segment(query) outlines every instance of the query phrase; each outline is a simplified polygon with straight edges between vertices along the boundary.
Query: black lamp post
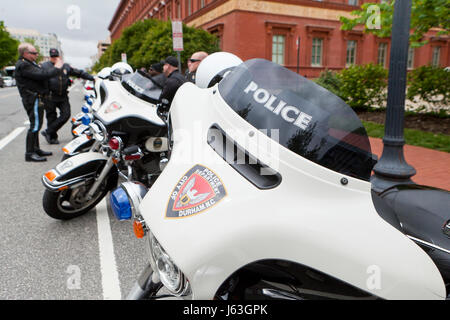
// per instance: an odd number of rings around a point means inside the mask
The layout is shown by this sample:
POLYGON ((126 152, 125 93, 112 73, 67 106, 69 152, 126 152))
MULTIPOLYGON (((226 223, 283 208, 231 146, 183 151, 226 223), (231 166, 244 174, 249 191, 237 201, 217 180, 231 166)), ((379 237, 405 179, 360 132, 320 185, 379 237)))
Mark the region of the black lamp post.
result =
POLYGON ((371 177, 372 189, 376 192, 380 192, 396 184, 413 184, 411 177, 416 174, 415 169, 404 161, 403 147, 405 143, 403 134, 404 128, 404 116, 407 74, 407 62, 410 30, 411 0, 396 0, 394 7, 394 15, 393 19, 388 86, 387 108, 385 126, 385 134, 383 140, 384 147, 381 158, 373 169, 375 174, 371 177))

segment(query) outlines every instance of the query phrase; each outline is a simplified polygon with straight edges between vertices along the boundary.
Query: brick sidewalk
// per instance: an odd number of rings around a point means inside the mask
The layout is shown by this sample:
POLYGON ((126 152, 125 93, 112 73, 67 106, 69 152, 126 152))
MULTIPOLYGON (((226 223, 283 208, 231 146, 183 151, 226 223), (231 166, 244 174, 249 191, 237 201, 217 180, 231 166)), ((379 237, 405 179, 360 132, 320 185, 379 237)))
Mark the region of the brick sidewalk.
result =
MULTIPOLYGON (((415 183, 423 185, 431 186, 447 190, 450 190, 450 153, 442 152, 420 147, 408 145, 404 145, 404 154, 406 162, 410 165, 414 167, 417 173, 411 178, 415 183)), ((376 138, 370 138, 372 153, 376 154, 380 160, 383 146, 382 139, 376 138)))

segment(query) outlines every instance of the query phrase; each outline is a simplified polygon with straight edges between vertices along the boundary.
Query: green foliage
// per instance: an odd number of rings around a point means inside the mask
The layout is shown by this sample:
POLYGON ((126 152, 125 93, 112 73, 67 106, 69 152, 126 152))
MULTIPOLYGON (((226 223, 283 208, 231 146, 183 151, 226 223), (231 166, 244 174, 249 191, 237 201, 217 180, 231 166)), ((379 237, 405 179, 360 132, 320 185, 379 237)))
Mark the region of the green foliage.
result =
POLYGON ((17 51, 19 43, 17 40, 13 39, 7 31, 4 25, 4 21, 0 21, 0 69, 6 66, 15 64, 18 57, 18 51, 17 51))
MULTIPOLYGON (((148 68, 151 64, 162 60, 171 55, 177 55, 173 52, 172 35, 172 29, 170 21, 163 21, 152 19, 148 19, 136 23, 124 30, 120 38, 116 40, 104 54, 93 68, 93 70, 98 71, 105 67, 110 66, 116 62, 121 61, 121 53, 127 53, 127 59, 129 64, 135 69, 143 67, 148 68)), ((181 52, 181 58, 182 64, 185 64, 194 51, 204 51, 211 53, 219 51, 217 38, 202 29, 196 29, 183 25, 183 31, 184 51, 181 52)))
POLYGON ((450 71, 447 71, 443 68, 431 66, 423 66, 411 71, 408 75, 408 85, 407 98, 416 103, 420 101, 427 103, 432 111, 446 114, 450 113, 448 107, 450 104, 450 71))
MULTIPOLYGON (((425 132, 420 130, 410 129, 404 128, 404 139, 407 144, 412 145, 423 147, 436 150, 450 153, 450 136, 443 134, 437 134, 430 132, 425 132)), ((384 136, 384 125, 375 123, 374 122, 362 121, 367 133, 370 137, 383 138, 384 136)))
MULTIPOLYGON (((443 29, 437 34, 449 34, 450 30, 450 5, 448 0, 412 0, 411 19, 411 28, 413 31, 410 37, 411 47, 418 47, 428 43, 422 40, 425 34, 432 28, 438 28, 443 29)), ((380 37, 387 37, 391 36, 394 7, 394 0, 390 0, 382 3, 365 3, 361 6, 361 10, 356 10, 352 12, 354 19, 339 17, 342 23, 341 30, 351 30, 358 25, 364 25, 365 32, 372 33, 380 37), (380 28, 372 28, 374 19, 377 15, 377 11, 371 11, 370 8, 374 8, 373 6, 379 7, 379 16, 380 28)))
POLYGON ((319 78, 315 79, 314 82, 315 82, 333 93, 338 96, 340 96, 341 80, 338 76, 337 73, 327 69, 323 71, 320 74, 319 78))
POLYGON ((373 64, 369 64, 365 65, 355 65, 343 70, 336 75, 340 84, 339 91, 339 96, 348 104, 353 108, 362 108, 366 109, 375 106, 382 106, 386 99, 386 94, 388 71, 379 65, 373 64))

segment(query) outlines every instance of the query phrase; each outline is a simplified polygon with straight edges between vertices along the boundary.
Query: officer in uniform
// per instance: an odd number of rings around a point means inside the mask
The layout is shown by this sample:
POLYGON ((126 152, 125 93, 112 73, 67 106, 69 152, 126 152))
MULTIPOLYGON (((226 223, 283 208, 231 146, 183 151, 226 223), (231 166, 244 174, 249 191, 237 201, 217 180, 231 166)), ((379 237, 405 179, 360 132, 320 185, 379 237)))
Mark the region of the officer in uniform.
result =
MULTIPOLYGON (((49 95, 45 102, 45 106, 47 122, 47 129, 41 132, 41 133, 46 139, 49 144, 59 144, 57 132, 68 120, 71 114, 68 92, 68 88, 70 83, 70 76, 73 76, 84 79, 94 81, 94 78, 89 74, 81 70, 73 68, 68 64, 64 63, 60 75, 53 77, 48 80, 49 95), (58 118, 56 109, 59 109, 59 116, 58 118)), ((47 70, 51 70, 60 55, 57 49, 52 48, 50 51, 50 61, 45 62, 42 67, 47 70)))
POLYGON ((187 81, 194 83, 195 83, 197 69, 202 60, 208 56, 209 55, 205 52, 201 51, 200 52, 196 52, 192 54, 191 58, 189 58, 187 63, 188 67, 186 71, 185 78, 186 76, 187 81))
POLYGON ((15 69, 15 74, 17 86, 25 109, 29 118, 30 123, 30 127, 27 133, 26 142, 26 147, 25 160, 35 162, 47 161, 45 156, 49 156, 53 153, 41 150, 39 146, 39 130, 41 129, 44 111, 43 98, 48 92, 46 79, 60 75, 63 63, 60 59, 55 62, 55 65, 48 69, 43 69, 35 62, 38 56, 38 53, 33 45, 28 43, 21 43, 18 48, 19 54, 19 59, 16 64, 15 69))
POLYGON ((178 60, 172 56, 168 56, 165 61, 163 68, 163 72, 167 79, 161 93, 159 100, 165 104, 166 110, 171 104, 176 92, 180 86, 186 82, 185 77, 179 72, 178 67, 178 60))

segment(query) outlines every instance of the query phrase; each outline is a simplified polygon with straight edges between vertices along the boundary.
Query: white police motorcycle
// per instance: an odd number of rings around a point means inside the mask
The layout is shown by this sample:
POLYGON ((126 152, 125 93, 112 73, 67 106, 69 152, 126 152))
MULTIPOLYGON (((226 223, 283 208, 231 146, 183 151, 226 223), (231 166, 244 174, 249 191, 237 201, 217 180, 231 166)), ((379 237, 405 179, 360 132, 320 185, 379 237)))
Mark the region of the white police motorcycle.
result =
POLYGON ((111 199, 118 216, 124 211, 132 211, 134 231, 137 237, 145 239, 148 255, 148 264, 129 294, 128 299, 160 299, 163 286, 171 295, 191 299, 445 299, 450 281, 448 275, 450 223, 443 218, 434 233, 435 239, 445 239, 433 248, 443 254, 441 261, 433 261, 422 246, 432 240, 414 239, 407 234, 393 211, 373 202, 369 181, 374 161, 365 129, 353 110, 340 99, 320 86, 274 63, 260 59, 253 59, 239 65, 218 84, 205 90, 187 82, 178 90, 170 111, 170 120, 173 128, 171 154, 168 164, 149 192, 141 183, 126 182, 114 192, 123 197, 111 199))
POLYGON ((167 149, 167 127, 164 121, 158 114, 156 105, 161 92, 161 87, 144 73, 138 71, 132 74, 122 75, 120 80, 104 80, 97 82, 98 96, 91 110, 82 117, 83 124, 75 129, 79 138, 73 140, 63 149, 69 157, 43 175, 42 179, 45 189, 43 197, 43 208, 48 215, 56 219, 67 220, 84 214, 93 208, 109 191, 117 186, 119 175, 126 179, 131 179, 139 181, 150 187, 161 171, 161 159, 165 158, 167 149))

